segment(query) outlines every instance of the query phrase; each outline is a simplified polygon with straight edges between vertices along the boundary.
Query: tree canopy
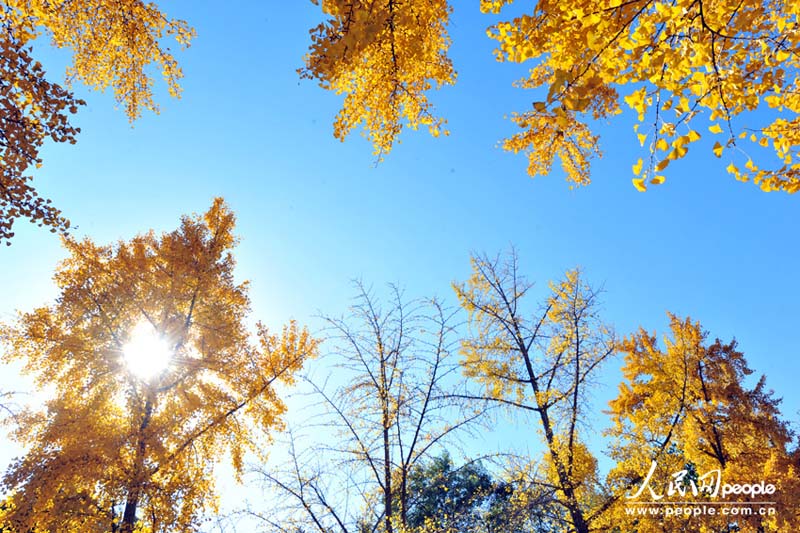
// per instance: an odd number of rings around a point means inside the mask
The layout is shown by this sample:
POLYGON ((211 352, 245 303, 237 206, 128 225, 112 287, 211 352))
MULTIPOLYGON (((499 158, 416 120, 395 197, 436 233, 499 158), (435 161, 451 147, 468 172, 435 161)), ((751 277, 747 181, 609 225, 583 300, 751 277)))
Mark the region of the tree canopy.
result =
POLYGON ((451 10, 446 0, 428 0, 410 3, 393 0, 378 2, 367 2, 348 0, 322 0, 322 8, 330 18, 312 30, 312 42, 305 67, 299 70, 303 77, 318 80, 323 88, 345 94, 344 104, 334 123, 334 135, 342 141, 357 126, 362 125, 378 156, 389 152, 401 130, 403 119, 413 130, 424 124, 435 137, 444 131, 444 120, 436 116, 426 94, 429 89, 455 83, 455 73, 447 52, 450 43, 446 28, 451 10))
POLYGON ((291 383, 295 373, 316 349, 316 341, 293 322, 275 334, 259 323, 253 340, 245 325, 249 304, 246 284, 233 281, 234 215, 219 198, 203 216, 184 216, 178 229, 158 237, 152 232, 112 245, 98 245, 91 241, 64 240, 69 255, 54 275, 60 292, 55 304, 22 314, 16 323, 1 327, 8 360, 20 360, 42 389, 52 385, 55 390, 45 409, 21 414, 14 435, 28 452, 10 466, 3 479, 3 487, 12 497, 2 520, 16 530, 102 532, 143 530, 155 532, 193 531, 204 511, 215 508, 213 467, 226 453, 240 474, 244 455, 279 425, 285 407, 276 393, 277 383, 291 383))
POLYGON ((177 230, 158 237, 152 232, 109 246, 64 239, 69 255, 55 273, 60 295, 54 304, 26 313, 0 330, 9 360, 21 361, 40 389, 54 388, 45 410, 16 412, 15 438, 28 449, 6 472, 2 482, 8 498, 0 504, 0 528, 11 531, 166 532, 199 530, 203 518, 215 511, 214 467, 225 454, 241 476, 244 454, 252 452, 260 478, 282 495, 269 510, 250 511, 269 532, 464 533, 653 532, 695 530, 705 533, 773 533, 798 529, 800 447, 764 377, 748 385, 752 372, 735 342, 710 341, 699 323, 672 315, 664 348, 644 329, 618 341, 601 318, 597 293, 575 269, 550 286, 540 306, 531 305, 533 286, 520 271, 516 254, 473 257, 471 277, 454 287, 468 322, 463 335, 452 313, 435 302, 406 302, 397 290, 386 308, 364 285, 348 316, 328 319, 333 390, 306 378, 322 412, 312 411, 309 429, 325 440, 299 444, 291 433, 287 468, 271 467, 263 453, 286 408, 274 389, 278 382, 291 384, 304 361, 317 352, 317 341, 292 322, 276 335, 260 324, 253 336, 243 324, 248 312, 247 284, 233 282, 234 215, 219 198, 203 216, 185 216, 177 230), (465 459, 459 468, 446 451, 476 423, 494 424, 489 404, 516 412, 542 449, 521 454, 511 449, 483 450, 502 458, 491 471, 465 459), (590 389, 600 366, 616 352, 624 354, 623 381, 609 406, 610 472, 600 472, 598 443, 591 436, 590 389), (681 500, 664 499, 664 505, 760 505, 768 512, 704 517, 675 513, 656 519, 636 513, 636 489, 662 499, 667 488, 681 500), (710 500, 706 490, 714 481, 725 487, 770 484, 769 501, 728 496, 710 500), (460 338, 461 360, 455 361, 455 342, 460 338))
POLYGON ((139 0, 76 0, 52 2, 44 0, 9 0, 0 9, 0 156, 0 243, 10 244, 15 220, 23 218, 61 232, 69 228, 69 222, 50 201, 40 196, 32 184, 30 171, 42 165, 39 152, 45 140, 74 143, 80 130, 70 124, 70 118, 84 102, 74 97, 68 86, 75 80, 99 91, 112 88, 116 101, 123 106, 130 121, 138 118, 144 110, 158 111, 153 95, 152 65, 161 72, 171 95, 179 96, 182 73, 170 49, 162 42, 169 36, 182 46, 188 45, 194 33, 183 20, 168 19, 157 5, 139 0), (72 50, 72 64, 68 67, 66 88, 48 77, 34 54, 34 42, 50 39, 52 46, 72 50))
MULTIPOLYGON (((775 486, 775 492, 762 498, 774 503, 773 515, 750 514, 732 518, 724 515, 705 517, 699 531, 708 531, 795 531, 800 523, 796 502, 800 496, 800 486, 797 475, 800 465, 796 436, 781 416, 780 401, 767 387, 764 375, 750 388, 745 381, 753 373, 735 342, 708 341, 708 334, 697 321, 670 315, 670 330, 662 349, 655 335, 642 329, 619 343, 625 362, 618 396, 610 405, 614 425, 609 432, 614 439, 611 457, 617 462, 610 475, 613 485, 640 485, 654 462, 656 467, 648 484, 663 492, 675 474, 684 471, 699 485, 701 477, 716 472, 724 483, 745 485, 765 481, 775 486)), ((639 519, 637 530, 643 533, 684 528, 689 517, 677 515, 665 518, 667 524, 639 519)), ((631 517, 620 505, 613 517, 613 523, 620 526, 631 523, 631 517)), ((685 501, 703 501, 703 494, 695 495, 685 486, 685 501)), ((737 500, 748 500, 739 496, 728 496, 737 500)))
MULTIPOLYGON (((510 20, 492 23, 487 34, 497 42, 496 57, 498 61, 530 65, 529 73, 515 83, 519 88, 539 90, 530 109, 512 111, 511 120, 520 130, 501 142, 505 150, 527 154, 530 176, 549 174, 557 158, 571 187, 591 182, 590 161, 600 154, 598 121, 612 121, 627 108, 636 116, 633 136, 644 151, 632 164, 633 184, 639 191, 664 182, 669 163, 684 157, 691 146, 704 146, 735 179, 756 184, 765 191, 800 191, 800 36, 797 7, 794 2, 743 0, 631 0, 536 2, 510 20)), ((187 47, 195 32, 184 21, 167 17, 157 5, 139 0, 77 0, 73 1, 11 0, 0 11, 0 242, 11 243, 14 221, 22 218, 65 233, 70 221, 33 187, 31 169, 42 164, 39 152, 45 140, 74 143, 79 130, 69 120, 83 102, 68 89, 74 80, 101 91, 109 88, 132 121, 145 110, 158 111, 153 95, 153 66, 161 72, 171 96, 179 96, 182 72, 166 41, 187 47), (53 46, 73 51, 65 87, 46 75, 32 48, 36 39, 49 39, 53 46)), ((456 82, 456 70, 449 55, 451 4, 444 0, 381 0, 315 0, 327 18, 311 30, 311 44, 300 76, 318 81, 323 88, 345 96, 334 124, 334 136, 342 140, 359 126, 380 158, 391 150, 404 126, 414 129, 424 126, 435 136, 448 133, 446 119, 436 113, 428 93, 456 82)), ((497 16, 514 0, 480 0, 480 10, 497 16)))
MULTIPOLYGON (((530 65, 529 73, 516 83, 522 89, 540 89, 530 109, 512 113, 511 120, 522 130, 502 142, 505 150, 527 154, 529 175, 549 174, 557 157, 571 185, 589 184, 591 159, 600 154, 600 141, 595 131, 597 120, 612 120, 627 107, 636 115, 635 135, 645 152, 633 165, 633 183, 638 190, 664 182, 668 163, 685 156, 691 145, 710 134, 709 150, 737 180, 752 182, 766 191, 800 191, 800 35, 798 17, 800 10, 795 2, 750 0, 634 0, 570 1, 538 1, 516 10, 521 15, 489 26, 488 35, 497 42, 496 59, 530 65)), ((442 119, 433 119, 425 90, 452 83, 456 78, 447 55, 450 42, 447 29, 451 8, 444 0, 422 0, 367 2, 356 0, 322 0, 322 10, 331 18, 316 30, 304 74, 319 80, 324 88, 345 94, 345 102, 334 129, 340 138, 361 122, 376 151, 386 153, 402 129, 404 117, 411 128, 427 123, 435 136, 441 132, 442 119)), ((514 0, 480 0, 480 10, 497 15, 514 0)))

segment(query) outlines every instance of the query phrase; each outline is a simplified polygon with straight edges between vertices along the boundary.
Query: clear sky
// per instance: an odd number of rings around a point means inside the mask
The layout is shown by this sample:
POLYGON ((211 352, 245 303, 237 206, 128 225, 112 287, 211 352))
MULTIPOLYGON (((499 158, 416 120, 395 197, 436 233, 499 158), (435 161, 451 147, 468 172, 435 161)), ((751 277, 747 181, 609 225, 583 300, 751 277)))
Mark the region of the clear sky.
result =
MULTIPOLYGON (((321 11, 309 1, 220 3, 179 1, 162 4, 168 14, 188 20, 199 33, 190 50, 176 53, 185 73, 183 99, 160 98, 162 114, 144 116, 132 129, 109 95, 77 91, 88 102, 74 121, 82 129, 77 146, 47 144, 35 183, 76 225, 75 234, 107 242, 153 228, 158 231, 176 228, 180 214, 205 211, 214 196, 224 196, 239 217, 238 276, 252 281, 253 316, 277 327, 291 318, 318 327, 317 313, 344 313, 352 292, 349 280, 358 277, 376 285, 397 281, 412 296, 437 295, 455 304, 450 282, 468 277, 470 251, 499 252, 512 243, 519 249, 522 269, 541 286, 578 264, 594 284, 605 286, 605 318, 623 335, 642 327, 664 331, 667 310, 699 319, 714 339, 736 337, 750 364, 784 400, 784 416, 797 422, 800 396, 796 383, 800 368, 796 339, 800 314, 800 238, 797 233, 800 198, 778 193, 766 194, 727 175, 703 139, 685 159, 669 166, 666 183, 641 194, 631 186, 631 167, 641 152, 628 119, 599 127, 604 157, 594 162, 591 186, 571 191, 559 170, 532 180, 525 174, 526 158, 503 152, 496 143, 514 129, 503 115, 530 106, 537 96, 510 86, 522 70, 494 62, 484 29, 494 18, 479 14, 476 2, 457 2, 451 28, 452 54, 458 74, 458 85, 431 95, 435 106, 449 121, 450 136, 433 139, 425 132, 403 132, 401 144, 377 167, 369 144, 356 134, 343 144, 332 137, 332 121, 342 99, 296 76, 309 41, 308 29, 321 21, 321 11)), ((5 282, 0 293, 0 319, 11 319, 16 309, 28 310, 56 296, 50 276, 62 253, 58 237, 21 220, 13 246, 0 250, 0 271, 5 282)), ((607 367, 601 400, 616 392, 618 360, 607 367)), ((48 54, 52 73, 64 68, 62 54, 48 54)))

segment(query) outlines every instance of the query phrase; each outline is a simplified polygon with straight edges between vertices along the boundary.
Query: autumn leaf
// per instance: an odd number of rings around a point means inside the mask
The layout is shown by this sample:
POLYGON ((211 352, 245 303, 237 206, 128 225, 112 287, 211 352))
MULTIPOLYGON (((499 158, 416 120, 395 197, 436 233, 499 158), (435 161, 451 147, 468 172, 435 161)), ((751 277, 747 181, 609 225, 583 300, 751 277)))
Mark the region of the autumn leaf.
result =
MULTIPOLYGON (((549 88, 551 108, 561 103, 577 112, 571 124, 582 124, 601 118, 612 120, 619 113, 621 102, 634 113, 638 125, 649 124, 665 138, 648 149, 661 150, 681 137, 674 124, 689 126, 688 143, 699 140, 697 121, 707 119, 710 133, 723 134, 723 122, 729 129, 739 126, 734 119, 741 116, 743 124, 769 139, 776 139, 782 148, 775 148, 771 171, 757 161, 741 176, 759 177, 769 190, 800 191, 800 162, 786 162, 786 155, 800 155, 800 129, 797 115, 800 110, 800 79, 795 75, 800 65, 800 39, 797 32, 796 13, 786 2, 748 0, 710 9, 705 3, 682 0, 668 4, 661 2, 642 3, 636 2, 593 3, 582 0, 569 0, 565 2, 521 4, 513 20, 497 22, 488 33, 497 43, 496 57, 502 61, 522 61, 529 65, 529 74, 517 84, 524 89, 549 88), (768 121, 752 113, 761 101, 782 113, 768 121), (565 104, 578 100, 587 102, 578 109, 565 104), (746 125, 750 118, 761 125, 746 125), (677 119, 670 125, 672 112, 677 119)), ((537 137, 545 133, 529 125, 526 148, 536 157, 550 157, 537 137)), ((497 13, 514 0, 482 1, 483 11, 497 13)), ((684 157, 687 152, 685 145, 673 150, 671 159, 684 157)), ((587 182, 585 175, 568 174, 568 178, 583 184, 587 182)), ((514 152, 523 150, 515 144, 514 152)))

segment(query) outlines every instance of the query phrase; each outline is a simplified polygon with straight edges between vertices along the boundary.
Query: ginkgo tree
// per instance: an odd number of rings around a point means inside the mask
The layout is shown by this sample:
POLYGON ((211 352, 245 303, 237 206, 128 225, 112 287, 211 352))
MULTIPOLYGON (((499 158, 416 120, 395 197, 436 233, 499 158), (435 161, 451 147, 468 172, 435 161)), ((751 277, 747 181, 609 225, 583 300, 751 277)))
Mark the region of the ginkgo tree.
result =
POLYGON ((776 532, 797 531, 800 523, 797 507, 800 496, 800 453, 795 435, 781 415, 778 398, 767 388, 764 375, 751 388, 745 381, 753 372, 735 342, 708 341, 708 335, 697 321, 670 315, 670 333, 661 347, 656 335, 641 329, 618 344, 626 360, 618 396, 610 404, 614 426, 608 431, 613 440, 611 456, 617 462, 608 477, 628 498, 619 498, 608 517, 610 523, 624 531, 633 530, 643 533, 670 531, 731 532, 776 532), (748 512, 705 514, 700 522, 690 514, 672 514, 653 520, 631 511, 637 493, 643 494, 639 501, 664 498, 670 483, 677 483, 682 492, 674 494, 673 500, 718 504, 733 507, 743 503, 748 512), (740 492, 724 495, 717 493, 713 500, 706 491, 693 492, 690 481, 697 487, 706 484, 773 485, 774 491, 756 497, 740 492), (684 482, 675 481, 682 471, 684 482))
POLYGON ((455 313, 435 301, 407 301, 395 286, 388 300, 383 300, 361 283, 357 283, 358 295, 346 316, 324 318, 329 326, 328 349, 321 359, 333 364, 328 378, 307 379, 312 397, 317 398, 324 410, 321 414, 312 405, 305 409, 313 415, 301 433, 292 433, 288 442, 289 459, 285 467, 257 469, 263 480, 277 491, 279 504, 257 514, 268 530, 284 533, 313 530, 322 533, 410 533, 413 502, 413 473, 447 443, 456 444, 459 436, 473 429, 483 416, 485 409, 464 405, 452 398, 448 391, 464 387, 455 358, 455 313))
MULTIPOLYGON (((753 182, 766 191, 798 192, 800 183, 800 4, 778 0, 570 0, 530 2, 514 10, 519 16, 491 25, 487 34, 497 42, 496 59, 531 66, 517 87, 540 90, 530 109, 512 113, 511 120, 522 130, 503 141, 504 149, 527 154, 529 175, 549 174, 557 157, 571 186, 590 183, 590 160, 601 153, 598 135, 593 131, 598 120, 610 120, 629 108, 637 119, 632 136, 645 151, 633 165, 634 185, 640 190, 663 181, 668 164, 685 156, 692 145, 709 136, 708 148, 737 180, 753 182)), ((427 122, 436 136, 443 120, 427 115, 430 106, 425 91, 454 82, 455 76, 448 58, 450 6, 444 0, 383 0, 369 3, 359 0, 322 0, 322 9, 330 18, 316 30, 303 73, 320 81, 324 88, 345 94, 345 103, 336 122, 335 133, 340 138, 360 122, 380 153, 388 150, 402 128, 403 116, 412 128, 427 122)), ((514 0, 480 0, 480 10, 497 15, 514 0)))
POLYGON ((533 284, 520 272, 517 254, 513 250, 505 256, 492 257, 481 255, 472 257, 472 273, 466 282, 454 285, 455 292, 468 317, 470 332, 462 341, 462 366, 465 374, 481 385, 481 393, 466 398, 503 406, 532 418, 530 429, 539 431, 544 449, 542 469, 531 469, 536 477, 534 485, 550 487, 553 492, 551 508, 557 509, 555 530, 588 533, 596 530, 614 497, 607 493, 599 478, 597 460, 587 446, 588 390, 598 369, 615 351, 613 332, 601 319, 598 309, 598 292, 587 284, 578 270, 567 271, 563 280, 551 283, 548 295, 538 310, 529 303, 533 284))
POLYGON ((148 532, 194 531, 205 511, 215 509, 213 470, 218 461, 227 453, 236 472, 241 472, 244 454, 260 449, 286 409, 275 391, 278 383, 290 383, 306 359, 315 354, 317 342, 293 321, 275 334, 259 323, 254 334, 245 325, 249 307, 247 284, 234 281, 234 213, 218 198, 204 215, 184 216, 177 230, 158 236, 153 231, 113 245, 64 239, 68 255, 54 275, 60 293, 54 304, 21 314, 17 321, 0 329, 7 359, 21 362, 40 388, 54 388, 45 410, 21 413, 14 436, 27 450, 24 456, 14 461, 3 477, 3 488, 10 497, 0 522, 16 531, 101 532, 148 532))
POLYGON ((61 1, 33 0, 7 0, 0 8, 0 141, 0 243, 10 244, 14 220, 25 218, 56 231, 66 231, 70 222, 47 200, 41 197, 32 184, 31 169, 41 165, 40 150, 47 137, 56 142, 75 143, 79 129, 70 124, 70 118, 84 102, 74 97, 68 86, 75 80, 100 91, 111 88, 118 103, 123 106, 130 121, 138 118, 144 109, 158 111, 154 100, 151 67, 155 66, 162 74, 171 95, 179 96, 182 73, 165 40, 169 36, 182 46, 188 46, 194 32, 184 21, 168 18, 154 3, 141 0, 77 0, 61 1), (67 71, 67 83, 64 87, 47 76, 40 62, 35 59, 33 43, 38 47, 47 38, 54 47, 72 50, 72 62, 67 71))

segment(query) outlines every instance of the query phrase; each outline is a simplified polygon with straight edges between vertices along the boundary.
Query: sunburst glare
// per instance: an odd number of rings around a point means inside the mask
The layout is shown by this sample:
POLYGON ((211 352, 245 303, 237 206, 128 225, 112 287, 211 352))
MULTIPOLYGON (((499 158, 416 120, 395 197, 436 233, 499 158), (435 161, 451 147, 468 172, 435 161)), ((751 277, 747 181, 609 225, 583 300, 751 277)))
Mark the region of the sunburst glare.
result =
POLYGON ((127 367, 133 374, 142 379, 149 380, 163 371, 169 365, 172 355, 169 345, 148 321, 138 323, 131 333, 128 341, 123 349, 123 354, 127 367))

